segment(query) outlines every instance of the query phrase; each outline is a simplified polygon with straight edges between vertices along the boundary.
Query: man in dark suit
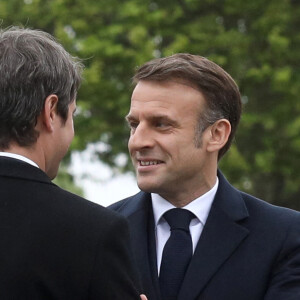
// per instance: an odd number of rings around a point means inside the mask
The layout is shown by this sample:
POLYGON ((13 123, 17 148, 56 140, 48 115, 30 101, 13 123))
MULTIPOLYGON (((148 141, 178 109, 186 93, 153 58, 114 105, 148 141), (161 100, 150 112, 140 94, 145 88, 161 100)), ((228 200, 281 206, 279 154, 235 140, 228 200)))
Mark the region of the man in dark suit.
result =
POLYGON ((143 291, 150 300, 192 300, 196 299, 215 300, 293 300, 300 299, 300 213, 271 205, 263 201, 239 191, 229 184, 218 168, 218 162, 229 148, 239 122, 241 111, 241 102, 239 90, 233 79, 222 68, 205 58, 187 54, 176 54, 169 57, 152 60, 138 69, 134 78, 135 88, 132 95, 130 111, 127 117, 131 132, 129 142, 129 150, 136 172, 138 186, 142 191, 135 195, 112 205, 111 208, 129 219, 133 248, 143 287, 143 291))
POLYGON ((43 32, 28 29, 12 28, 0 32, 0 189, 0 296, 0 300, 95 299, 111 300, 120 299, 139 299, 134 273, 131 263, 131 254, 128 248, 129 240, 128 224, 124 218, 102 207, 61 189, 50 181, 57 175, 60 161, 66 153, 74 135, 73 116, 76 106, 76 95, 81 79, 82 64, 72 57, 49 35, 43 32))

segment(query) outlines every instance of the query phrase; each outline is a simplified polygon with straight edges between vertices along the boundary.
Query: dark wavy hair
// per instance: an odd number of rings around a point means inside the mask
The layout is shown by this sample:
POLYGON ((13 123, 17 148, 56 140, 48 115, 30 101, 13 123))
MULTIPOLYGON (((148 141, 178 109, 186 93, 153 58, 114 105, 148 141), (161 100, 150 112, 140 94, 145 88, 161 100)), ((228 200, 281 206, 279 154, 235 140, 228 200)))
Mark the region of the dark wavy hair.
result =
POLYGON ((218 155, 219 159, 225 154, 230 147, 233 139, 241 116, 242 106, 240 93, 237 85, 230 75, 219 66, 206 58, 200 56, 184 53, 179 53, 168 57, 155 59, 148 62, 138 68, 133 79, 133 83, 136 84, 141 80, 156 81, 160 82, 163 81, 178 80, 199 90, 204 96, 206 103, 206 109, 200 114, 195 136, 195 146, 201 147, 201 136, 203 131, 209 126, 213 124, 220 119, 227 119, 231 125, 231 132, 228 141, 220 151, 218 155))

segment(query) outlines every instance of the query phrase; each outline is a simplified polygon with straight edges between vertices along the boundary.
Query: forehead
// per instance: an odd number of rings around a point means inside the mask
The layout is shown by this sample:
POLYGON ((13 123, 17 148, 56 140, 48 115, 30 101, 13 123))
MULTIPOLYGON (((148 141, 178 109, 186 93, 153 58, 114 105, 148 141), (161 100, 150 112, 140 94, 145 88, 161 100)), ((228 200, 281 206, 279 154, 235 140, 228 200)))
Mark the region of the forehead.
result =
POLYGON ((163 82, 149 81, 142 80, 138 82, 132 94, 130 110, 130 114, 142 112, 145 113, 157 112, 178 114, 197 113, 203 109, 205 105, 205 101, 201 92, 190 86, 180 82, 172 81, 163 82))

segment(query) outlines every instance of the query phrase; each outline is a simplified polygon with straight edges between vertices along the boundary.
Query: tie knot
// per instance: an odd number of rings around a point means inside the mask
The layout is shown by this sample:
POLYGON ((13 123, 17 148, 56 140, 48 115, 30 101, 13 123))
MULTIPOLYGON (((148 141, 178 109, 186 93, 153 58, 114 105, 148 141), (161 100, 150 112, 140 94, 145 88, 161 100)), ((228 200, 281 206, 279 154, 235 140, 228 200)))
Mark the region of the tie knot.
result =
POLYGON ((164 217, 165 219, 168 223, 171 229, 171 230, 176 229, 181 229, 187 231, 189 231, 189 226, 192 219, 196 216, 191 212, 189 210, 177 208, 174 208, 164 213, 164 217))

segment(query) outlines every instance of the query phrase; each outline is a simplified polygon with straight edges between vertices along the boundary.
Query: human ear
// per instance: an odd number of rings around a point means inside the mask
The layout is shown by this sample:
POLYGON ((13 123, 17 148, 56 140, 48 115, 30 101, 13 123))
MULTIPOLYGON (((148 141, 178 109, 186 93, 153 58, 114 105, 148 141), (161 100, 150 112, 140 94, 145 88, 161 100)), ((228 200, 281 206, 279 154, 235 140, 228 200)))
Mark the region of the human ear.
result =
POLYGON ((217 151, 217 152, 224 147, 224 146, 227 142, 231 131, 231 127, 230 122, 226 119, 221 119, 217 121, 213 124, 213 125, 209 127, 209 138, 207 143, 207 147, 206 147, 208 152, 213 152, 217 151))
POLYGON ((51 132, 54 130, 54 122, 56 121, 57 115, 57 107, 58 99, 57 95, 51 94, 46 98, 42 112, 42 116, 43 124, 46 129, 51 132))

